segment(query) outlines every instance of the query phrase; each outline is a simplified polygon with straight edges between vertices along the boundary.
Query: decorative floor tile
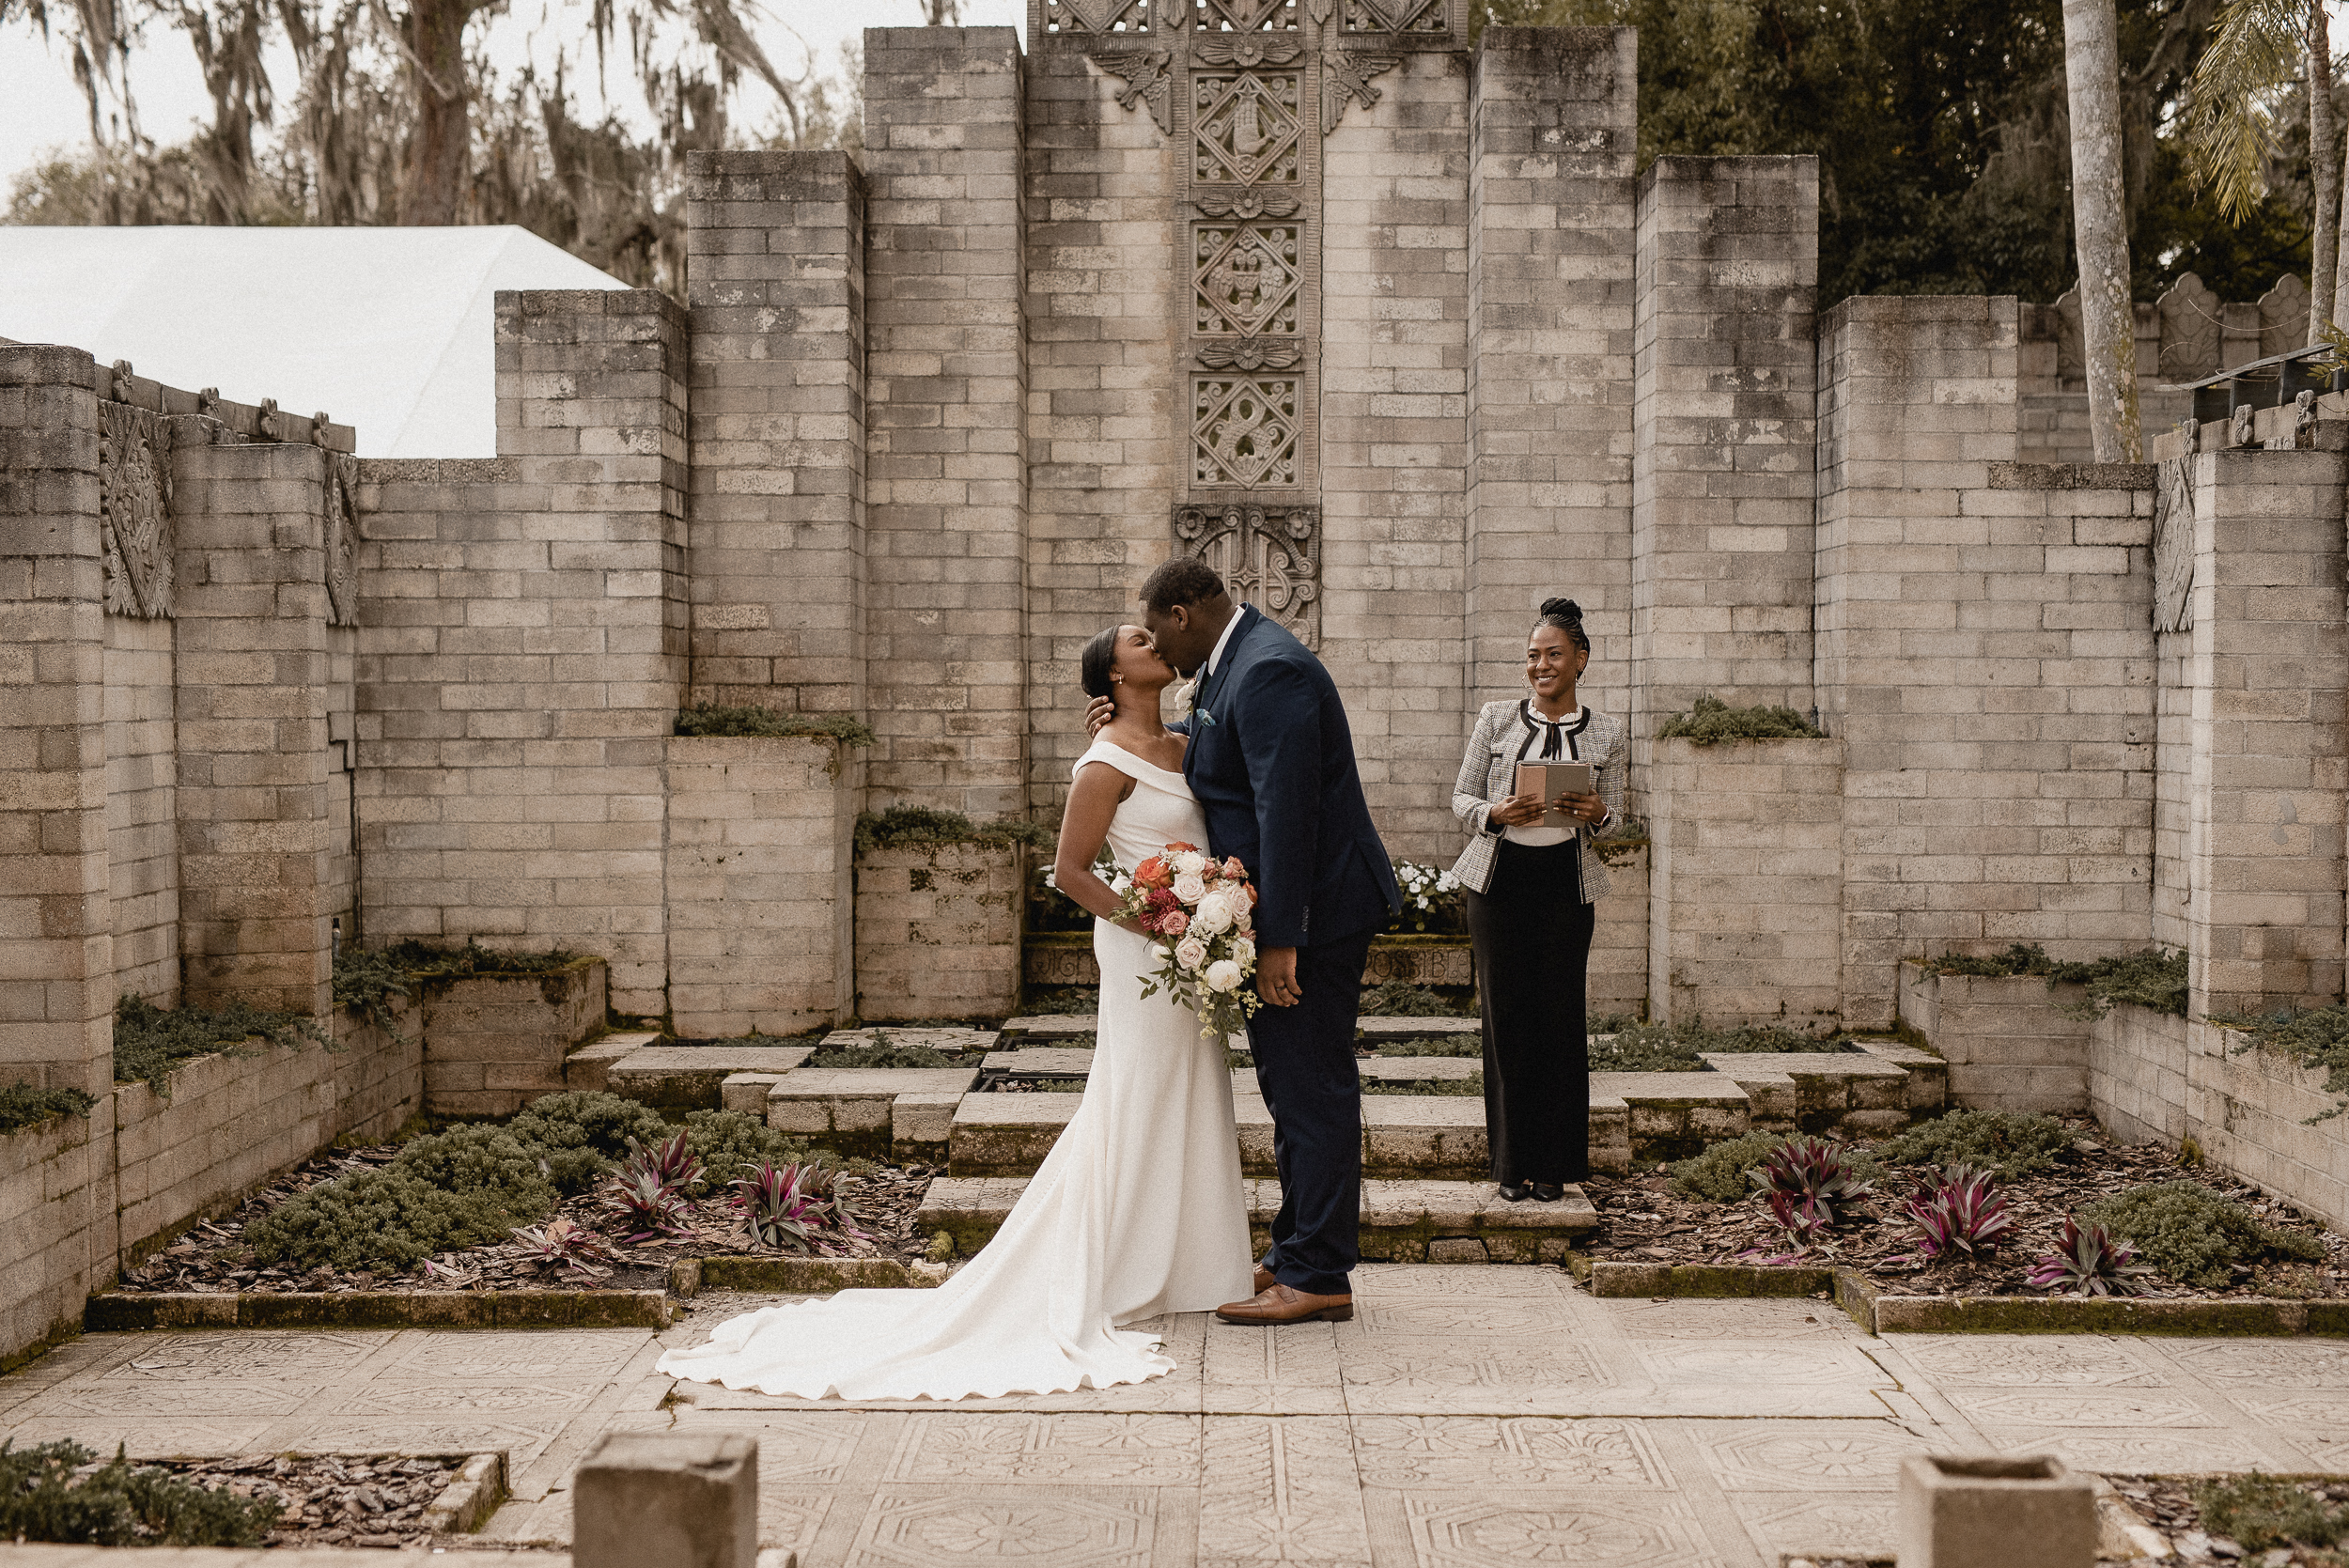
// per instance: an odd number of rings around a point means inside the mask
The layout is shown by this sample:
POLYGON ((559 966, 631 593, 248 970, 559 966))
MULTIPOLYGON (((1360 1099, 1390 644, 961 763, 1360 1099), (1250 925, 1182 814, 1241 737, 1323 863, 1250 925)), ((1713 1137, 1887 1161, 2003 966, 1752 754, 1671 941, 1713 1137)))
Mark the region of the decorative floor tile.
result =
POLYGON ((1014 1560, 1039 1568, 1166 1568, 1190 1557, 1190 1541, 1173 1542, 1173 1554, 1161 1554, 1161 1499, 1149 1494, 1055 1486, 1010 1494, 885 1488, 874 1496, 848 1556, 848 1568, 928 1568, 948 1560, 1014 1560))
POLYGON ((1577 1568, 1695 1568, 1721 1563, 1688 1502, 1676 1495, 1598 1491, 1525 1493, 1501 1498, 1405 1496, 1402 1501, 1410 1547, 1421 1568, 1492 1568, 1501 1564, 1570 1565, 1577 1568))
POLYGON ((2159 1388, 2169 1386, 2163 1375, 2127 1348, 2124 1342, 2087 1336, 1933 1336, 1903 1334, 1890 1340, 1896 1355, 1937 1383, 1955 1385, 2159 1388))
POLYGON ((2294 1341, 2186 1341, 2163 1343, 2160 1349, 2183 1370, 2204 1383, 2229 1388, 2259 1388, 2295 1390, 2349 1390, 2349 1348, 2336 1343, 2294 1341))
POLYGON ((2220 1430, 2161 1430, 2146 1434, 2090 1429, 2021 1428, 1977 1425, 1983 1440, 1999 1453, 2054 1453, 2075 1468, 2115 1473, 2178 1472, 2277 1468, 2279 1458, 2249 1435, 2220 1430))
POLYGON ((1547 1265, 1362 1265, 1355 1273, 1357 1306, 1386 1296, 1423 1299, 1456 1296, 1473 1297, 1527 1296, 1574 1300, 1571 1278, 1559 1268, 1547 1265))
POLYGON ((2349 1428, 2349 1393, 2271 1393, 2230 1390, 2230 1402, 2250 1418, 2269 1423, 2349 1428))
POLYGON ((1208 1413, 1328 1415, 1343 1414, 1346 1405, 1334 1325, 1315 1323, 1268 1328, 1211 1325, 1205 1338, 1202 1408, 1208 1413))
POLYGON ((1596 1303, 1626 1336, 1636 1339, 1690 1339, 1848 1340, 1865 1337, 1852 1319, 1827 1303, 1809 1301, 1747 1301, 1672 1298, 1661 1301, 1609 1299, 1596 1303))
POLYGON ((288 1383, 234 1383, 211 1380, 176 1382, 93 1378, 76 1380, 48 1392, 39 1403, 43 1413, 148 1419, 179 1417, 280 1417, 321 1408, 319 1388, 288 1383))
POLYGON ((1577 1321, 1561 1303, 1537 1297, 1520 1297, 1493 1301, 1416 1301, 1406 1304, 1377 1303, 1358 1306, 1356 1319, 1337 1327, 1339 1343, 1393 1335, 1417 1338, 1457 1335, 1483 1338, 1553 1336, 1570 1332, 1577 1321))
POLYGON ((1854 1345, 1825 1343, 1797 1346, 1753 1342, 1650 1341, 1635 1343, 1636 1356, 1659 1383, 1696 1383, 1784 1387, 1845 1384, 1891 1386, 1893 1379, 1854 1345))
POLYGON ((1669 1487, 1672 1483, 1652 1441, 1636 1423, 1620 1421, 1438 1416, 1360 1416, 1353 1421, 1357 1460, 1364 1485, 1397 1487, 1502 1485, 1669 1487))
POLYGON ((2158 1391, 2109 1393, 2049 1389, 1999 1390, 1958 1387, 1945 1395, 1963 1415, 1978 1425, 2090 1427, 2206 1427, 2225 1424, 2190 1398, 2158 1391))
POLYGON ((384 1380, 407 1381, 442 1378, 512 1382, 549 1378, 608 1376, 617 1374, 652 1337, 646 1331, 630 1329, 584 1329, 577 1330, 499 1330, 436 1333, 408 1329, 380 1377, 384 1380))
POLYGON ((120 1444, 132 1458, 216 1457, 236 1454, 269 1430, 270 1419, 242 1420, 198 1418, 151 1420, 82 1417, 43 1413, 0 1428, 0 1437, 21 1448, 69 1439, 109 1457, 120 1444))
POLYGON ((461 1413, 568 1415, 583 1409, 606 1389, 602 1384, 504 1384, 379 1382, 350 1386, 332 1391, 319 1407, 334 1414, 349 1416, 434 1416, 461 1413))
POLYGON ((350 1376, 367 1358, 390 1341, 392 1333, 230 1332, 171 1334, 140 1348, 137 1354, 100 1374, 103 1379, 119 1382, 276 1381, 320 1386, 350 1376))
POLYGON ((1193 1415, 1030 1413, 926 1414, 909 1419, 884 1477, 892 1483, 979 1483, 1041 1482, 1145 1486, 1195 1484, 1200 1477, 1201 1420, 1193 1415))
POLYGON ((510 1466, 521 1466, 537 1457, 553 1439, 563 1424, 560 1417, 540 1421, 435 1421, 338 1416, 319 1420, 275 1444, 289 1452, 391 1452, 447 1455, 506 1450, 510 1466))
POLYGON ((1341 1374, 1350 1391, 1356 1385, 1392 1389, 1470 1389, 1600 1388, 1611 1381, 1580 1345, 1559 1341, 1501 1341, 1463 1335, 1417 1338, 1385 1336, 1341 1344, 1341 1374))
POLYGON ((1345 1419, 1322 1417, 1265 1419, 1210 1419, 1206 1424, 1203 1448, 1205 1483, 1200 1496, 1199 1551, 1202 1561, 1353 1565, 1368 1562, 1370 1554, 1352 1436, 1345 1419))
POLYGON ((1826 1488, 1859 1490, 1896 1488, 1901 1460, 1937 1446, 1889 1422, 1787 1421, 1737 1423, 1719 1430, 1698 1428, 1690 1437, 1712 1476, 1729 1491, 1809 1491, 1826 1488))
POLYGON ((1889 1491, 1813 1492, 1798 1496, 1771 1493, 1738 1494, 1731 1503, 1767 1561, 1776 1561, 1782 1553, 1830 1555, 1890 1554, 1896 1541, 1897 1493, 1889 1491))

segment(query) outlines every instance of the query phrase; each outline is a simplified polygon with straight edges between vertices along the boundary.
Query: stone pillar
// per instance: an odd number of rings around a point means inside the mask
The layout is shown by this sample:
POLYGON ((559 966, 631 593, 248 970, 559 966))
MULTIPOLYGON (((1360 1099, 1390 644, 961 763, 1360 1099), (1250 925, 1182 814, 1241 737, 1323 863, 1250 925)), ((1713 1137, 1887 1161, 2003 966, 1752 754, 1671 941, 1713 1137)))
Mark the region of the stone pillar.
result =
POLYGON ((103 721, 104 591, 101 515, 99 373, 87 352, 56 347, 0 345, 0 983, 10 1001, 0 1017, 0 1081, 77 1088, 103 1096, 111 1087, 111 1014, 115 1003, 106 823, 106 753, 103 721))
POLYGON ((2196 456, 2192 649, 2186 659, 2193 778, 2188 884, 2189 1017, 2249 1013, 2337 1001, 2343 985, 2343 793, 2349 785, 2349 634, 2342 623, 2343 542, 2342 498, 2349 459, 2341 451, 2232 449, 2196 456))
POLYGON ((180 926, 185 998, 194 1006, 217 1006, 231 1001, 314 1015, 330 1011, 333 915, 337 912, 329 817, 327 588, 324 532, 329 455, 319 446, 260 443, 191 447, 173 454, 179 562, 177 613, 180 926))
POLYGON ((1630 688, 1630 516, 1632 470, 1633 190, 1638 32, 1632 28, 1509 28, 1486 27, 1472 66, 1472 150, 1470 158, 1467 610, 1470 697, 1485 700, 1521 690, 1525 635, 1541 598, 1564 593, 1583 604, 1597 655, 1584 689, 1594 705, 1624 714, 1630 688))
POLYGON ((1809 157, 1657 159, 1641 177, 1638 195, 1632 546, 1635 741, 1645 742, 1662 720, 1707 691, 1733 704, 1787 705, 1799 712, 1811 706, 1816 364, 1817 161, 1809 157))
POLYGON ((1023 316, 1022 65, 1017 33, 1010 28, 895 28, 866 30, 864 115, 868 203, 867 654, 876 746, 868 781, 879 802, 914 801, 988 816, 1025 806, 1026 362, 1023 316))
POLYGON ((688 230, 691 353, 692 691, 694 700, 754 704, 789 711, 862 713, 865 704, 862 639, 864 559, 864 181, 845 152, 709 151, 688 154, 688 230))

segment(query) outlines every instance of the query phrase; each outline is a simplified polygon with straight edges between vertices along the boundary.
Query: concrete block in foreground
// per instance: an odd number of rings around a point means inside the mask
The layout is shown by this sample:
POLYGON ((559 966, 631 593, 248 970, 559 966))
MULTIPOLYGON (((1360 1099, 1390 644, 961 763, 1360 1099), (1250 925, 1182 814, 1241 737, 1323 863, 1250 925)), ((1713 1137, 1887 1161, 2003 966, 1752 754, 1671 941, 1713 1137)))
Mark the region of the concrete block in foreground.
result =
POLYGON ((575 1479, 572 1560, 576 1568, 756 1568, 757 1446, 754 1438, 709 1434, 614 1433, 605 1435, 580 1463, 575 1479))
POLYGON ((1937 1456, 1913 1456, 1903 1462, 1897 1519, 1899 1568, 2093 1568, 2099 1533, 2092 1477, 2073 1475, 2060 1460, 2046 1455, 1937 1456))

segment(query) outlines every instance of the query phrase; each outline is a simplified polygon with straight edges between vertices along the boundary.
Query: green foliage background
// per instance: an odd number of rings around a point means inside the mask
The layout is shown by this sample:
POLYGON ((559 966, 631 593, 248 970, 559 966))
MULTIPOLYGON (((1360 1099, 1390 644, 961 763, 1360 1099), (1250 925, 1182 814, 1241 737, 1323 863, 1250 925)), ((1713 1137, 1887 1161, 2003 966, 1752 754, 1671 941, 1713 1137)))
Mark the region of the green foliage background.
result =
MULTIPOLYGON (((2012 294, 2034 303, 2054 301, 2075 279, 2060 0, 1490 0, 1479 21, 1508 25, 1634 25, 1640 28, 1640 168, 1661 157, 1814 153, 1821 159, 1820 306, 1858 294, 2012 294)), ((2135 298, 2150 301, 2188 270, 2228 301, 2257 300, 2284 272, 2309 268, 2309 201, 2305 151, 2270 170, 2271 195, 2241 229, 2230 227, 2190 188, 2178 147, 2161 132, 2216 17, 2216 0, 2119 0, 2135 298)), ((2305 119, 2305 105, 2281 111, 2286 132, 2305 119)))

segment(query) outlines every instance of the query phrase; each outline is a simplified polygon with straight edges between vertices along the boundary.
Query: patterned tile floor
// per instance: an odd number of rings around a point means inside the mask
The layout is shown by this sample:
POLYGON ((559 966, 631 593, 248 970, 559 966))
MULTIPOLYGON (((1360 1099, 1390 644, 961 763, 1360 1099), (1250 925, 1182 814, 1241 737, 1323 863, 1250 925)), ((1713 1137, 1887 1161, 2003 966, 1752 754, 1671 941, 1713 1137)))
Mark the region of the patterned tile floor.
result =
POLYGON ((506 1543, 566 1543, 570 1469, 594 1436, 611 1428, 739 1431, 760 1439, 762 1540, 812 1568, 1013 1560, 1040 1568, 1367 1564, 1379 1568, 1672 1564, 1756 1568, 1793 1549, 1889 1549, 1896 1469, 1905 1453, 1992 1449, 2054 1451, 2079 1467, 2113 1469, 2335 1469, 2349 1464, 2349 1346, 2337 1342, 1865 1335, 1823 1302, 1593 1300, 1554 1268, 1370 1266, 1360 1274, 1357 1320, 1273 1330, 1234 1328, 1190 1314, 1161 1324, 1179 1371, 1140 1387, 1044 1398, 827 1406, 673 1382, 651 1370, 664 1344, 696 1343, 721 1318, 772 1298, 708 1297, 673 1330, 146 1333, 86 1336, 0 1383, 0 1437, 127 1443, 134 1454, 299 1451, 510 1451, 517 1493, 486 1533, 506 1543))

